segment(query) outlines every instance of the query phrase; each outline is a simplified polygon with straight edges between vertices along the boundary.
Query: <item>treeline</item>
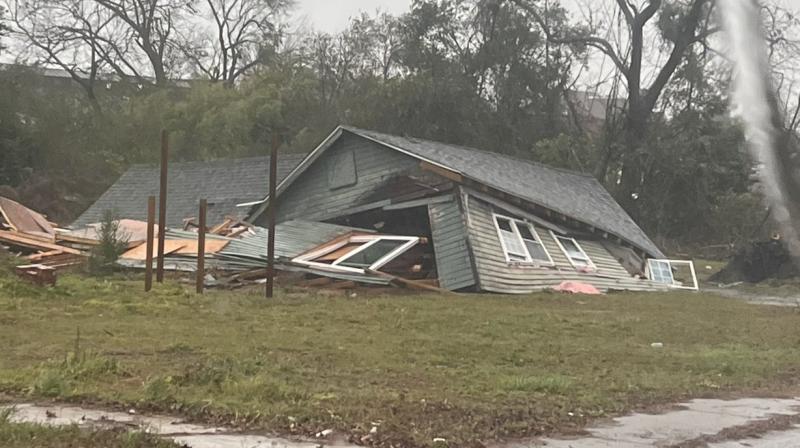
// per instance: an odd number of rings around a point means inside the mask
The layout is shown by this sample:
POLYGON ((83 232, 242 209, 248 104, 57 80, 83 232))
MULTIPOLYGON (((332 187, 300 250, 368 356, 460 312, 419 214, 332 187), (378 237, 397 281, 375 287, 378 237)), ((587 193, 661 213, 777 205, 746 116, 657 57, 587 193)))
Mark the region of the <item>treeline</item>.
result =
MULTIPOLYGON (((265 155, 273 132, 281 134, 284 151, 309 151, 339 123, 477 147, 590 173, 600 179, 650 234, 672 249, 739 243, 762 231, 765 212, 753 190, 742 132, 728 110, 727 89, 731 75, 713 47, 719 43, 713 0, 644 1, 640 8, 613 1, 590 16, 597 22, 578 20, 554 1, 512 0, 415 0, 410 11, 399 17, 382 14, 360 16, 341 34, 289 31, 286 25, 292 2, 269 0, 144 1, 74 0, 63 2, 31 2, 27 9, 6 11, 6 51, 18 60, 61 68, 65 78, 45 77, 41 72, 16 66, 0 73, 0 185, 22 197, 62 220, 75 215, 132 163, 156 162, 159 129, 171 129, 174 159, 187 160, 265 155)), ((793 15, 774 6, 766 6, 768 25, 781 34, 796 28, 793 15)), ((791 47, 771 33, 773 54, 784 60, 791 47)))

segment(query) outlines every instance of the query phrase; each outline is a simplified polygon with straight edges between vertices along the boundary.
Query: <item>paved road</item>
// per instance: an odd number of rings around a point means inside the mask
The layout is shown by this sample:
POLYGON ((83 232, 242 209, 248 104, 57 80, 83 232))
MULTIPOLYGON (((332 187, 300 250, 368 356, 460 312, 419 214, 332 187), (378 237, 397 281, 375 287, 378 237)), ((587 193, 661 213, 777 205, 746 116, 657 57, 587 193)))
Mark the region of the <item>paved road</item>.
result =
POLYGON ((742 399, 729 401, 721 400, 700 399, 681 404, 678 410, 656 415, 644 414, 635 414, 615 419, 611 422, 588 429, 589 435, 583 438, 567 440, 559 439, 544 439, 530 444, 518 445, 518 447, 581 448, 623 448, 703 446, 714 448, 800 448, 800 427, 793 422, 800 422, 800 399, 742 399))

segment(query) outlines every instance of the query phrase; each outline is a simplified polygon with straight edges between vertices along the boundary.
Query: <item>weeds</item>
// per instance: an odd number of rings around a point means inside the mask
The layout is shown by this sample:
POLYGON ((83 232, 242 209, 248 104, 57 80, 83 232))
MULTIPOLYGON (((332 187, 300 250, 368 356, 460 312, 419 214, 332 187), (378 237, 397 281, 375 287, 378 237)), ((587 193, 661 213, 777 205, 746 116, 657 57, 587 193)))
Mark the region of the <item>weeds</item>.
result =
POLYGON ((446 300, 421 296, 352 299, 294 294, 267 302, 255 295, 212 291, 199 298, 177 283, 158 285, 148 296, 141 292, 141 283, 113 277, 102 280, 68 276, 58 279, 66 297, 35 296, 38 292, 0 290, 0 341, 0 383, 5 390, 41 397, 103 401, 168 412, 181 412, 199 418, 292 434, 312 434, 328 428, 364 437, 376 421, 381 423, 376 445, 429 446, 434 437, 444 437, 451 446, 466 446, 497 437, 524 437, 575 426, 572 410, 596 417, 693 395, 718 396, 748 392, 771 394, 794 390, 800 363, 800 315, 791 309, 753 306, 701 294, 679 293, 613 295, 580 299, 549 294, 521 297, 473 296, 446 300), (663 342, 663 349, 651 348, 652 342, 663 342))

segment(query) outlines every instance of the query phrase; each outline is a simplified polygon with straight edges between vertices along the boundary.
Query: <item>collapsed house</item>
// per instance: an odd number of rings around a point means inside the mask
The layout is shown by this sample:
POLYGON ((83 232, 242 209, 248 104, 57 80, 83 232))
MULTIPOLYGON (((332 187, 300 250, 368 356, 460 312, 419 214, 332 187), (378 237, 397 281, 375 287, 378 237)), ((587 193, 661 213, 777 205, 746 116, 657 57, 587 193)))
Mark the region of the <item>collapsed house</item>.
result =
MULTIPOLYGON (((447 290, 523 294, 571 284, 589 285, 601 291, 618 290, 652 291, 676 288, 697 289, 696 277, 690 262, 688 275, 678 274, 683 264, 669 261, 594 177, 491 152, 408 137, 401 137, 341 126, 306 156, 282 155, 280 159, 276 207, 276 262, 280 270, 299 272, 311 278, 330 278, 351 282, 381 284, 412 284, 417 288, 438 287, 447 290)), ((196 270, 197 229, 192 229, 199 199, 208 198, 210 223, 222 223, 208 230, 207 267, 234 273, 235 278, 263 276, 266 263, 268 157, 237 160, 171 164, 169 173, 166 266, 177 271, 196 270)), ((69 236, 77 240, 101 219, 105 210, 113 210, 120 219, 144 220, 147 197, 158 192, 159 169, 139 166, 132 168, 73 224, 82 228, 69 236)), ((140 245, 123 254, 121 265, 144 268, 144 248, 140 245)))
MULTIPOLYGON (((679 279, 672 264, 596 179, 588 175, 554 168, 492 152, 413 138, 395 136, 343 126, 337 129, 280 182, 275 199, 278 223, 301 219, 375 230, 388 235, 407 235, 433 243, 418 247, 432 262, 418 269, 443 288, 456 291, 479 291, 518 294, 553 288, 564 282, 583 282, 602 290, 654 291, 672 287, 697 288, 693 268, 689 279, 679 279)), ((293 258, 293 263, 325 271, 356 274, 372 271, 389 258, 418 244, 396 236, 373 239, 369 246, 349 249, 346 243, 293 258)), ((242 205, 254 207, 247 220, 263 226, 269 197, 258 203, 242 205)))
MULTIPOLYGON (((170 162, 167 189, 167 213, 166 226, 182 228, 185 222, 197 216, 199 199, 208 199, 208 223, 222 223, 226 217, 244 218, 248 211, 236 205, 241 203, 260 199, 267 195, 269 180, 269 157, 253 157, 240 159, 194 162, 170 162)), ((72 223, 72 227, 79 228, 102 221, 106 211, 110 211, 119 218, 142 221, 147 220, 147 201, 149 196, 159 196, 160 167, 151 165, 135 165, 129 169, 93 204, 72 223)), ((282 180, 305 156, 295 154, 286 154, 281 156, 278 167, 278 180, 282 180)))

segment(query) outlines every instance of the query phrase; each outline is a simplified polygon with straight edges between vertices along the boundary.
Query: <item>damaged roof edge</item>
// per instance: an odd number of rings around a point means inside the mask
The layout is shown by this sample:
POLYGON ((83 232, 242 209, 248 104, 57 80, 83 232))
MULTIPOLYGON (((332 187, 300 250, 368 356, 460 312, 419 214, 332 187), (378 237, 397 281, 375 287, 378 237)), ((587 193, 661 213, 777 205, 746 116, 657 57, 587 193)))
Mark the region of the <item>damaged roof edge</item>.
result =
MULTIPOLYGON (((501 192, 515 197, 519 197, 534 205, 574 219, 587 224, 635 247, 652 257, 663 258, 664 254, 660 250, 638 226, 626 211, 622 209, 605 188, 597 179, 590 175, 562 169, 557 169, 533 162, 520 160, 520 162, 533 165, 544 169, 553 170, 590 179, 594 187, 618 207, 615 213, 623 214, 636 228, 641 235, 642 241, 637 242, 632 238, 624 237, 620 233, 606 226, 580 218, 555 206, 542 204, 520 196, 501 187, 488 184, 482 180, 465 174, 461 171, 381 139, 370 134, 370 132, 347 126, 339 125, 328 137, 312 151, 279 183, 276 194, 278 198, 286 188, 292 183, 329 148, 337 141, 345 131, 418 160, 425 162, 458 175, 473 182, 489 186, 501 192)), ((240 205, 255 207, 248 215, 248 220, 252 222, 265 212, 268 205, 269 196, 260 201, 240 205)), ((487 151, 463 147, 463 149, 483 153, 487 151)), ((502 156, 502 154, 490 153, 496 156, 502 156)))

